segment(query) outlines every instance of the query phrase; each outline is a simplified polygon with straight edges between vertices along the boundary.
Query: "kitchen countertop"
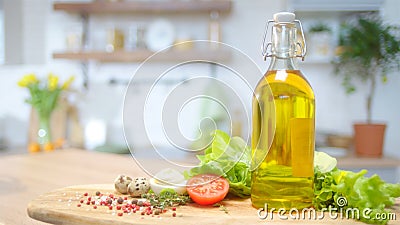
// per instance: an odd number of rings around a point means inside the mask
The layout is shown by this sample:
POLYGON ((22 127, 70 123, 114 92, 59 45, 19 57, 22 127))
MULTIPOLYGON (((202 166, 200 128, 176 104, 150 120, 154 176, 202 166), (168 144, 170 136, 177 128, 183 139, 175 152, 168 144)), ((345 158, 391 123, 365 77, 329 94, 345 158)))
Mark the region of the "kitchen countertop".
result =
MULTIPOLYGON (((128 174, 132 176, 140 176, 145 174, 129 155, 119 155, 107 153, 101 153, 75 149, 65 149, 52 152, 46 152, 34 154, 29 154, 11 155, 0 157, 0 225, 5 224, 45 224, 29 218, 26 211, 28 203, 33 199, 42 194, 60 188, 73 185, 77 185, 107 183, 111 183, 118 174, 128 174)), ((398 211, 396 211, 396 215, 400 218, 398 211)), ((391 223, 396 224, 398 220, 391 223)), ((152 165, 158 165, 153 162, 152 165)))
POLYGON ((0 224, 45 224, 28 217, 26 210, 29 202, 41 194, 60 188, 73 185, 103 183, 111 183, 118 174, 129 174, 133 176, 143 174, 141 170, 130 156, 126 155, 119 155, 108 153, 99 153, 76 149, 65 149, 52 152, 44 152, 33 154, 25 154, 11 155, 0 157, 0 224))

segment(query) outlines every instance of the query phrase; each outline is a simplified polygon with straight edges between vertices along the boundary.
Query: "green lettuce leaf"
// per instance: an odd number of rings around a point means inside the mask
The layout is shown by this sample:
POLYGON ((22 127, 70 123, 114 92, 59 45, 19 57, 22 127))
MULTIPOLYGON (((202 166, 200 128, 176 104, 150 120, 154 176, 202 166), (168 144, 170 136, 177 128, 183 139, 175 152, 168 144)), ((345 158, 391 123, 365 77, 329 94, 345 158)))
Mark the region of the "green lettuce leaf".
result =
POLYGON ((400 184, 391 184, 383 182, 377 174, 366 178, 367 170, 362 170, 356 173, 354 172, 336 169, 336 167, 330 171, 320 170, 320 167, 315 167, 314 188, 314 197, 313 204, 316 209, 328 208, 331 207, 347 209, 358 209, 360 213, 359 219, 365 223, 376 224, 387 224, 390 212, 387 208, 393 205, 395 201, 395 198, 400 197, 400 184), (338 204, 338 199, 344 197, 348 203, 344 205, 338 204), (365 210, 370 210, 369 215, 365 215, 361 212, 365 210), (382 217, 386 217, 386 219, 375 219, 378 214, 382 217))
POLYGON ((225 177, 228 181, 230 185, 229 192, 240 197, 245 198, 250 196, 251 174, 250 167, 251 151, 246 142, 241 137, 232 137, 220 130, 216 130, 211 145, 204 151, 204 155, 196 155, 200 162, 198 166, 193 168, 189 171, 184 172, 185 177, 188 178, 200 174, 209 173, 219 175, 225 177))

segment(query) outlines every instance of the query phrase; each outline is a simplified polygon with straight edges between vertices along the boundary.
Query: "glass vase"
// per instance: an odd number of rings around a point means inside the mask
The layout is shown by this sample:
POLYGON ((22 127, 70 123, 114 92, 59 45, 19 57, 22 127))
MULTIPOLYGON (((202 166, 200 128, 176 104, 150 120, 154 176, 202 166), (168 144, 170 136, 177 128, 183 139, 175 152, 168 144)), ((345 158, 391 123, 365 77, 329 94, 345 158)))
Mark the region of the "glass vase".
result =
POLYGON ((39 120, 39 124, 37 134, 37 140, 42 149, 49 151, 54 150, 54 147, 52 147, 51 129, 50 122, 50 115, 40 115, 40 113, 38 118, 39 120))

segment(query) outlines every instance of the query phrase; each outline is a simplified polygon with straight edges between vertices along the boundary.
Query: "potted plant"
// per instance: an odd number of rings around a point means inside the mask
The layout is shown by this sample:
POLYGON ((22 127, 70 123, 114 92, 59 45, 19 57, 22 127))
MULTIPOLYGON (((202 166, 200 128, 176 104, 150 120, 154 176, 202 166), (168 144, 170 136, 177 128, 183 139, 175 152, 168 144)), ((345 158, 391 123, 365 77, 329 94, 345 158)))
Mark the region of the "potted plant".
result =
POLYGON ((367 116, 366 123, 360 123, 354 124, 354 141, 356 153, 363 156, 380 157, 382 154, 384 135, 386 124, 381 124, 373 123, 372 118, 372 110, 376 86, 379 78, 381 78, 382 82, 387 82, 387 72, 400 68, 400 41, 395 32, 399 28, 385 24, 379 16, 375 15, 364 15, 351 22, 342 25, 342 30, 339 41, 340 49, 337 53, 338 57, 334 62, 336 74, 343 75, 343 85, 347 93, 351 93, 355 91, 354 79, 358 79, 367 85, 367 95, 365 108, 367 116))

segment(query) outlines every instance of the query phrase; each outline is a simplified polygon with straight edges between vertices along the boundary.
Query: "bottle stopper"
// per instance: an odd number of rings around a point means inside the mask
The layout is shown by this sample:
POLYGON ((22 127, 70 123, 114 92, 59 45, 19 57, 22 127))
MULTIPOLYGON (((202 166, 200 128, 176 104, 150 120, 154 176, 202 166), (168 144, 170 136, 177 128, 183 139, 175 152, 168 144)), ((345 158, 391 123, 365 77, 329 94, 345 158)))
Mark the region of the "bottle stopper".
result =
POLYGON ((274 22, 279 23, 293 23, 295 19, 295 15, 294 13, 286 12, 280 12, 273 15, 274 22))

